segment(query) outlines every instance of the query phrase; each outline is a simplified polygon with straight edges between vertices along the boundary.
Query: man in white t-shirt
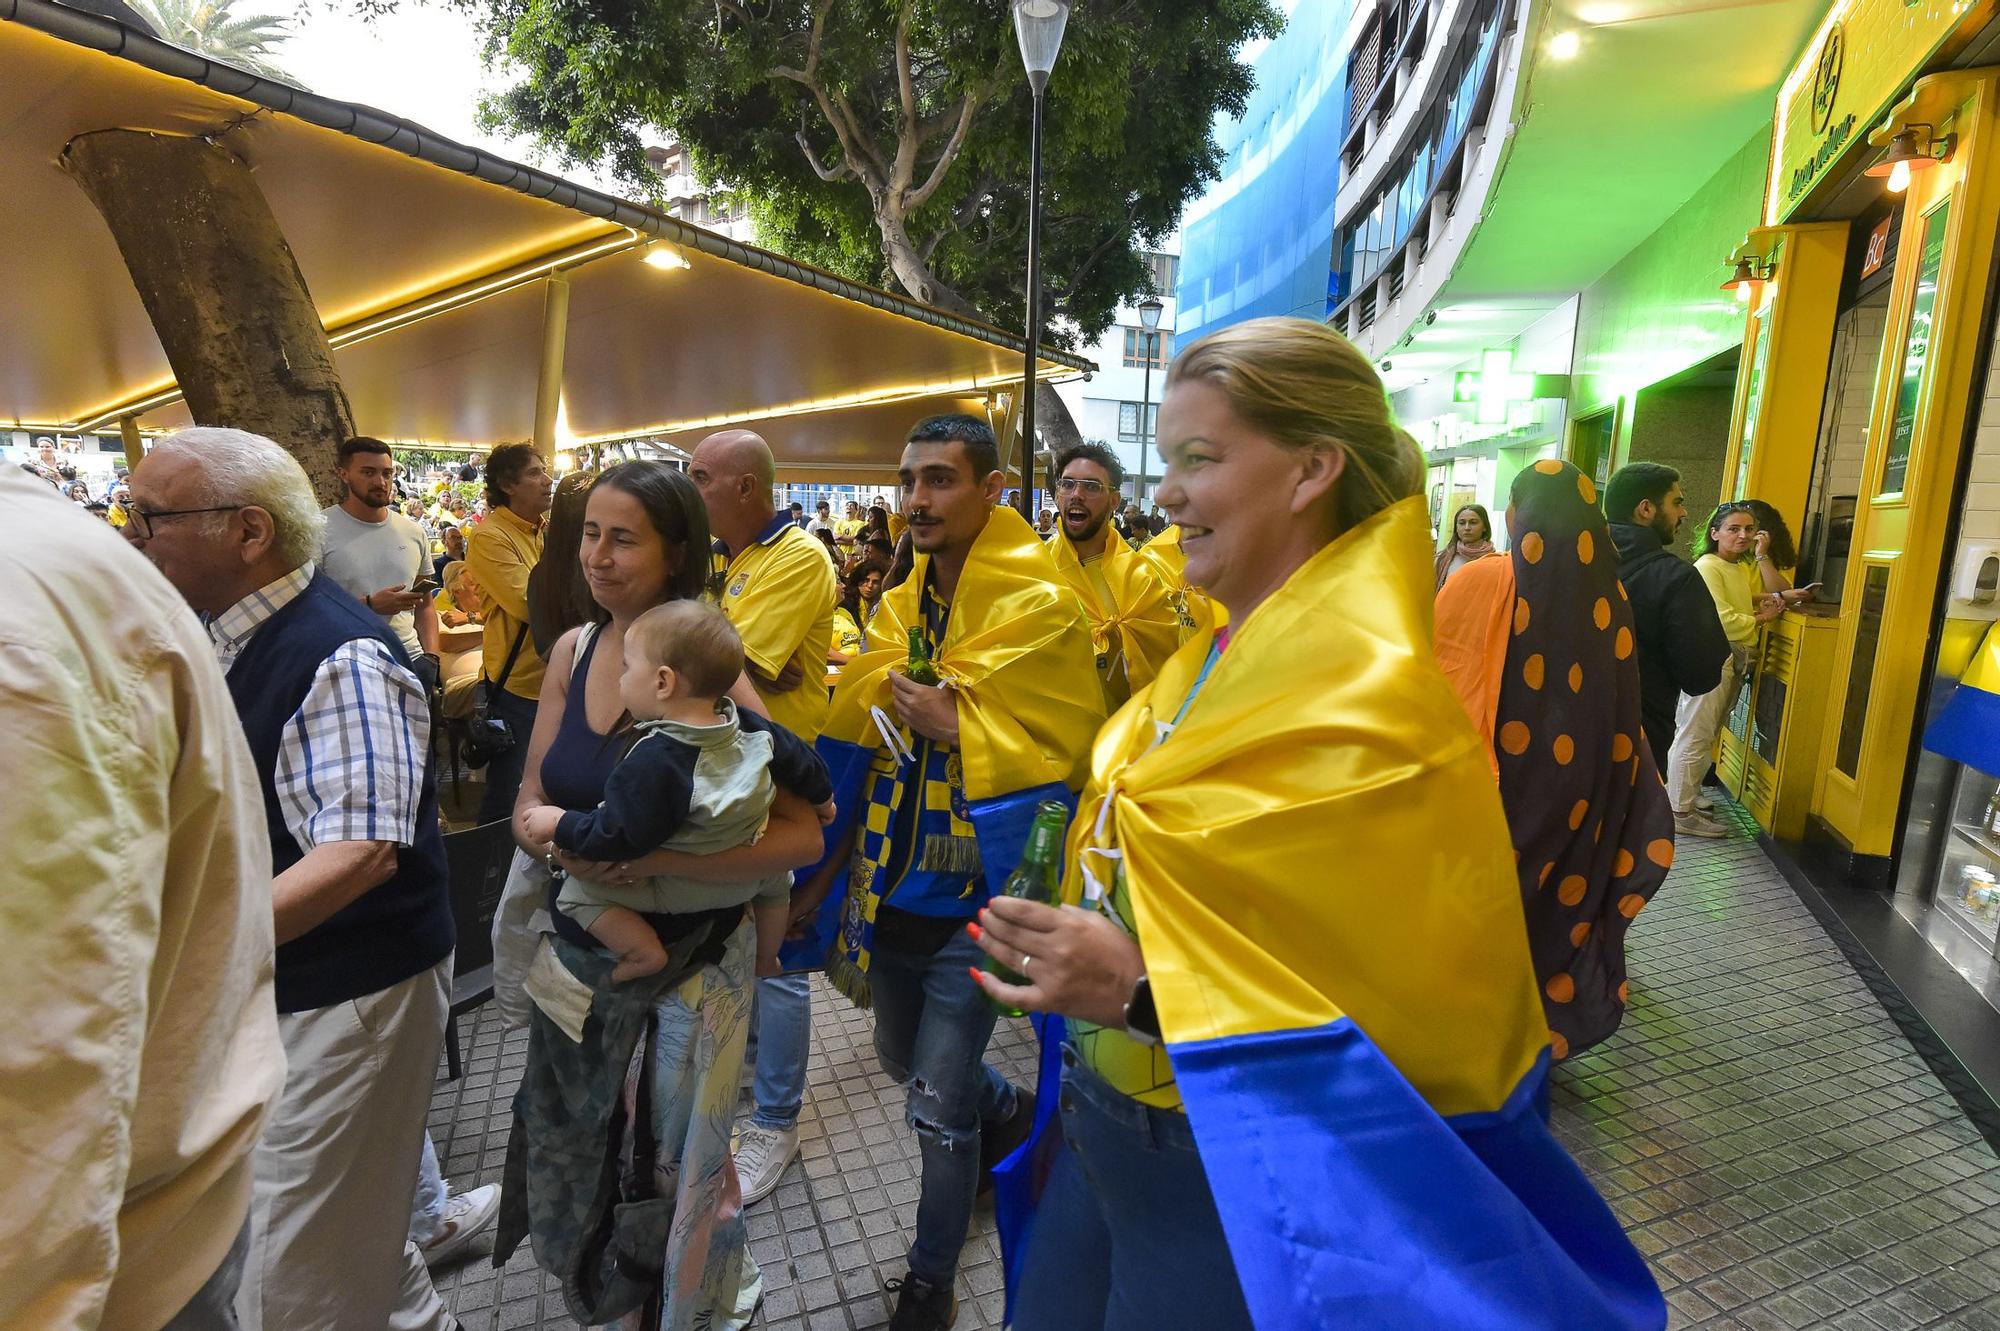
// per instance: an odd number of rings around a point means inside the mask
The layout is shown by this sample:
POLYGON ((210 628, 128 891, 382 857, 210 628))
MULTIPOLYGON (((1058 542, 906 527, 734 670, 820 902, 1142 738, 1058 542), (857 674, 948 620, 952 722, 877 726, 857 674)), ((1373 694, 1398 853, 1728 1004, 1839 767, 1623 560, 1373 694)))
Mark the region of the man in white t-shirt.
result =
POLYGON ((418 579, 433 577, 428 538, 419 526, 394 508, 393 459, 389 445, 377 439, 357 436, 342 443, 337 456, 337 474, 346 492, 341 502, 325 510, 324 572, 386 621, 409 655, 413 669, 429 689, 436 686, 437 620, 431 597, 434 587, 418 588, 418 579))

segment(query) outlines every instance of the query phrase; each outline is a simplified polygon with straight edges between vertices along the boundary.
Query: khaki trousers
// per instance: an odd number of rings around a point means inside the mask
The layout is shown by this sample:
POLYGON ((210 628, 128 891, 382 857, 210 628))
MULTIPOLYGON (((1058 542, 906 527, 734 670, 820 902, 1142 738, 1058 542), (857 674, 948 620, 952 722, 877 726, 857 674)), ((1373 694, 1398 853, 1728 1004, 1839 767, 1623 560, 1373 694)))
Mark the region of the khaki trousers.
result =
POLYGON ((452 1325, 417 1248, 407 1238, 417 1170, 448 1005, 452 958, 385 990, 323 1008, 278 1016, 288 1068, 284 1089, 256 1153, 249 1259, 236 1306, 245 1331, 384 1331, 384 1327, 445 1329, 452 1325))
POLYGON ((1714 745, 1734 705, 1742 677, 1734 656, 1725 666, 1719 685, 1707 694, 1697 696, 1683 695, 1678 702, 1675 737, 1670 750, 1668 771, 1664 774, 1673 811, 1678 815, 1693 814, 1704 777, 1714 761, 1714 745))

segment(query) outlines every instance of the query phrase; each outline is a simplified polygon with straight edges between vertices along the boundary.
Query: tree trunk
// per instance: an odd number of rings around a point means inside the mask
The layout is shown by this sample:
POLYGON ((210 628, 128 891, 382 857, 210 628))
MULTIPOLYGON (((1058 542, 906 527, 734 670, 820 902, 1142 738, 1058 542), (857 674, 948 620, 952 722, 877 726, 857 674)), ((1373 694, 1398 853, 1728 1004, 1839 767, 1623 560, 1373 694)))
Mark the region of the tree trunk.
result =
POLYGON ((78 136, 65 148, 63 163, 104 218, 122 255, 196 423, 239 428, 269 437, 299 458, 324 503, 339 499, 334 467, 337 446, 357 431, 323 326, 289 246, 246 163, 204 139, 108 129, 78 136))
POLYGON ((1040 446, 1049 452, 1051 474, 1043 478, 1043 488, 1053 491, 1053 460, 1071 445, 1082 442, 1082 436, 1067 406, 1053 385, 1045 381, 1039 381, 1035 402, 1037 434, 1041 437, 1040 446))
POLYGON ((909 296, 921 302, 966 318, 983 319, 982 315, 960 295, 937 280, 908 234, 903 218, 894 214, 878 202, 873 213, 883 241, 884 257, 897 282, 909 296))

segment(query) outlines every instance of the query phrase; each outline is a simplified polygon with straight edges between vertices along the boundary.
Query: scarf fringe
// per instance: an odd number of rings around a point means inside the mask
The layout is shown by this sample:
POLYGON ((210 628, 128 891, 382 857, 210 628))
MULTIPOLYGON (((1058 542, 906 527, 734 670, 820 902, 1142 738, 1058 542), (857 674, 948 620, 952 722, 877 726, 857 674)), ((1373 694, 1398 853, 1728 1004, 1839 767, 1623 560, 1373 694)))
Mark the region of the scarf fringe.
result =
POLYGON ((872 1007, 872 991, 866 972, 843 952, 837 950, 829 957, 826 974, 831 984, 844 996, 858 1008, 865 1011, 872 1007))
POLYGON ((982 875, 984 871, 976 837, 938 833, 926 836, 918 866, 921 871, 970 876, 982 875))

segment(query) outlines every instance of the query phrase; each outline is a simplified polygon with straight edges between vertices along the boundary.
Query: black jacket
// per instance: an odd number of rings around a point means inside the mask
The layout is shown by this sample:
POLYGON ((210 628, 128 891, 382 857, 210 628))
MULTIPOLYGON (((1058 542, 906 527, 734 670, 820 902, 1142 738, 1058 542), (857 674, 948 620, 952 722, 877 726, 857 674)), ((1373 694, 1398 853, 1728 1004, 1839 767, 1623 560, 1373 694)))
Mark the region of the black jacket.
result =
POLYGON ((1608 526, 1620 560, 1620 574, 1633 610, 1641 686, 1641 715, 1648 740, 1663 775, 1675 728, 1676 709, 1680 695, 1700 696, 1718 687, 1731 649, 1705 581, 1693 567, 1665 549, 1661 537, 1652 528, 1614 521, 1608 526))

